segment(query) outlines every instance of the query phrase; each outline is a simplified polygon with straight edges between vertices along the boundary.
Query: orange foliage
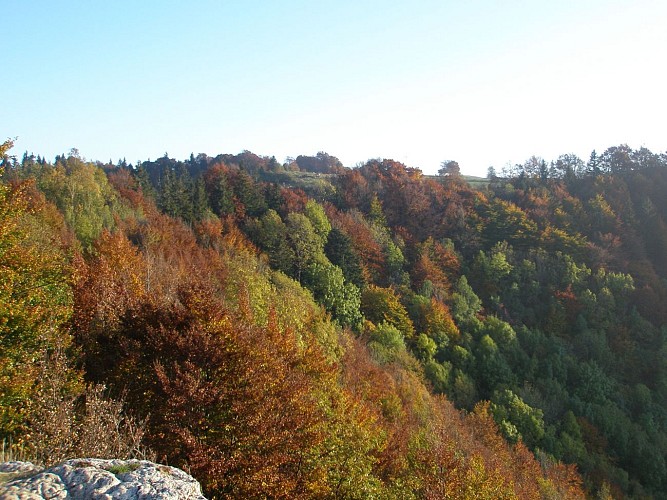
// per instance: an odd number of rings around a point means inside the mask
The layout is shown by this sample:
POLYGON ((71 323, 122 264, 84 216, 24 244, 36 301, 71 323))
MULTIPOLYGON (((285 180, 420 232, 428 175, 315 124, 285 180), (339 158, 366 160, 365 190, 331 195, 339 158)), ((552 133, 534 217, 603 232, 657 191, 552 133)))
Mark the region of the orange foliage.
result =
POLYGON ((124 199, 130 202, 131 207, 134 209, 151 210, 153 203, 146 199, 143 194, 141 189, 136 180, 127 169, 120 169, 113 172, 107 173, 108 181, 124 199))
POLYGON ((438 292, 442 299, 450 290, 452 281, 456 279, 460 272, 460 260, 453 250, 438 242, 429 237, 427 240, 418 246, 419 257, 413 268, 412 275, 415 287, 418 289, 423 285, 424 281, 429 280, 438 292))
POLYGON ((360 257, 361 261, 362 271, 367 282, 377 282, 384 273, 386 265, 385 259, 381 245, 376 241, 373 233, 369 225, 359 212, 352 212, 344 213, 329 211, 328 215, 333 226, 339 228, 349 235, 351 239, 355 253, 360 257))
POLYGON ((569 284, 565 290, 559 290, 553 293, 554 295, 563 306, 564 306, 568 321, 570 322, 574 321, 581 310, 582 306, 572 289, 571 283, 569 284))
MULTIPOLYGON (((401 496, 401 491, 427 498, 539 498, 552 490, 564 498, 580 498, 581 484, 574 468, 547 463, 544 470, 522 443, 512 447, 502 439, 485 403, 466 417, 443 397, 433 397, 425 387, 417 363, 404 360, 380 366, 373 361, 362 341, 340 332, 342 357, 338 366, 326 360, 313 335, 304 329, 297 334, 281 325, 274 310, 268 310, 265 326, 253 324, 254 300, 242 282, 231 299, 225 284, 229 277, 224 254, 255 254, 255 249, 237 225, 235 215, 200 222, 193 231, 171 218, 148 210, 145 221, 125 220, 117 233, 103 233, 89 262, 77 261, 76 306, 75 323, 90 375, 108 383, 115 391, 127 390, 127 400, 140 416, 150 416, 148 439, 160 458, 190 469, 208 493, 223 498, 271 497, 276 498, 369 497, 401 496)), ((364 264, 367 278, 382 275, 386 261, 369 225, 359 212, 341 213, 328 205, 327 213, 333 225, 347 232, 364 264)), ((412 273, 446 291, 459 270, 459 258, 449 248, 431 240, 424 243, 412 273)), ((434 296, 424 312, 421 328, 459 336, 446 304, 434 296)), ((393 299, 378 311, 411 331, 412 325, 394 290, 370 287, 366 294, 380 291, 393 299)), ((421 182, 418 174, 390 164, 386 170, 379 168, 372 183, 421 182)), ((287 206, 297 208, 303 198, 282 195, 287 206)))
POLYGON ((488 402, 478 404, 473 413, 465 416, 453 407, 449 401, 441 397, 436 399, 429 429, 423 438, 424 445, 416 452, 421 466, 419 470, 423 484, 421 492, 425 498, 503 498, 536 499, 555 495, 559 498, 585 499, 581 484, 574 467, 548 463, 545 472, 532 454, 521 442, 512 447, 501 437, 490 413, 488 402))
POLYGON ((294 212, 301 213, 304 211, 308 198, 304 191, 300 189, 288 189, 282 188, 280 192, 283 202, 280 211, 281 216, 286 217, 288 213, 294 212))
POLYGON ((220 249, 223 229, 223 224, 221 220, 217 218, 210 218, 204 219, 196 223, 193 228, 198 242, 200 245, 206 248, 212 247, 216 249, 220 249))

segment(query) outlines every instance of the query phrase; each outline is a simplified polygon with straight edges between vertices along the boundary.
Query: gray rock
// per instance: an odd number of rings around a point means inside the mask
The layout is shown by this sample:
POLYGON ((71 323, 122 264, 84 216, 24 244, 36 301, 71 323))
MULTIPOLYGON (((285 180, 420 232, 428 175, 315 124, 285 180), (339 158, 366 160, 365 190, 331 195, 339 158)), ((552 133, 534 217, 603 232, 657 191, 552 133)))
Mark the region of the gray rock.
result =
POLYGON ((46 499, 91 500, 104 499, 137 500, 166 499, 204 500, 199 483, 189 475, 179 469, 147 461, 129 460, 75 459, 42 471, 30 463, 14 462, 0 464, 0 473, 4 474, 10 481, 0 485, 0 499, 46 499))
POLYGON ((29 462, 11 461, 7 462, 0 463, 0 473, 13 474, 35 474, 42 471, 42 469, 29 462))

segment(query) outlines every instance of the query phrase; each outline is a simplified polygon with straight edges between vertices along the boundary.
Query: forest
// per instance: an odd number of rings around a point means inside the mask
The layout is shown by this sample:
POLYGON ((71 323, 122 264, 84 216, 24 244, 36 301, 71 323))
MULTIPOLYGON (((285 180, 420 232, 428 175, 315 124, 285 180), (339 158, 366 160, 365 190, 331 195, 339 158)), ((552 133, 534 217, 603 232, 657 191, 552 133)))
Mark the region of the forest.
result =
POLYGON ((0 221, 0 435, 4 450, 44 464, 83 455, 149 457, 188 470, 201 484, 208 498, 517 498, 667 498, 667 155, 620 145, 584 160, 568 153, 548 162, 538 157, 490 173, 484 183, 469 184, 455 161, 445 161, 437 176, 395 161, 376 158, 350 169, 326 152, 279 161, 250 153, 192 156, 183 162, 168 157, 128 164, 84 160, 75 149, 50 161, 32 154, 15 155, 10 139, 1 146, 0 221))

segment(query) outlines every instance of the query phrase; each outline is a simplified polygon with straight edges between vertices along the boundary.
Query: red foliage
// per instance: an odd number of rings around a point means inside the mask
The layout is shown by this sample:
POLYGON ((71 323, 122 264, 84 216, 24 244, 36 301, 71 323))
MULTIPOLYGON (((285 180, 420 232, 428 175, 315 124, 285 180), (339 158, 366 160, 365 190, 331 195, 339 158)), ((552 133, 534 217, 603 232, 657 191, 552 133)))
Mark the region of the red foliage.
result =
POLYGON ((583 307, 580 303, 576 295, 572 289, 571 285, 568 285, 566 289, 561 291, 561 290, 554 292, 554 295, 563 306, 565 311, 568 322, 573 322, 583 307))
POLYGON ((324 417, 313 399, 316 384, 332 379, 334 373, 315 346, 300 349, 292 332, 279 330, 273 320, 265 330, 250 325, 241 317, 230 311, 217 299, 215 290, 204 282, 196 281, 178 288, 176 301, 166 308, 145 300, 125 313, 120 330, 124 333, 114 346, 117 362, 109 377, 115 387, 127 387, 127 399, 145 415, 151 415, 149 444, 171 463, 189 467, 207 491, 224 496, 292 498, 304 495, 314 463, 308 461, 308 454, 322 440, 321 425, 324 417))
POLYGON ((279 211, 280 215, 284 218, 291 212, 303 213, 307 202, 308 202, 308 198, 304 191, 300 189, 291 189, 281 188, 281 196, 283 200, 283 203, 279 211))

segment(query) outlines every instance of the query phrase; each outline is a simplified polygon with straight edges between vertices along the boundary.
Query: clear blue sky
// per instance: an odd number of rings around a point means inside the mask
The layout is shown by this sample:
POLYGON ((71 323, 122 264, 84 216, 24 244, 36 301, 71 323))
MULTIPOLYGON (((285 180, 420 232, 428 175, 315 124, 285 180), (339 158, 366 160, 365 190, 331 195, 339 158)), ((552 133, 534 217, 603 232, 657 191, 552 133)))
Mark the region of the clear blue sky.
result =
POLYGON ((261 155, 275 155, 277 159, 322 151, 339 157, 348 167, 375 157, 393 158, 432 174, 443 160, 457 159, 464 173, 485 175, 487 167, 522 162, 533 154, 550 160, 571 151, 587 159, 590 152, 622 143, 663 152, 667 147, 667 2, 663 0, 554 0, 384 1, 356 0, 213 1, 123 0, 113 1, 1 0, 3 77, 0 81, 0 139, 18 136, 14 153, 31 152, 51 158, 76 146, 87 159, 137 162, 165 154, 184 160, 192 153, 236 153, 246 149, 261 155))

